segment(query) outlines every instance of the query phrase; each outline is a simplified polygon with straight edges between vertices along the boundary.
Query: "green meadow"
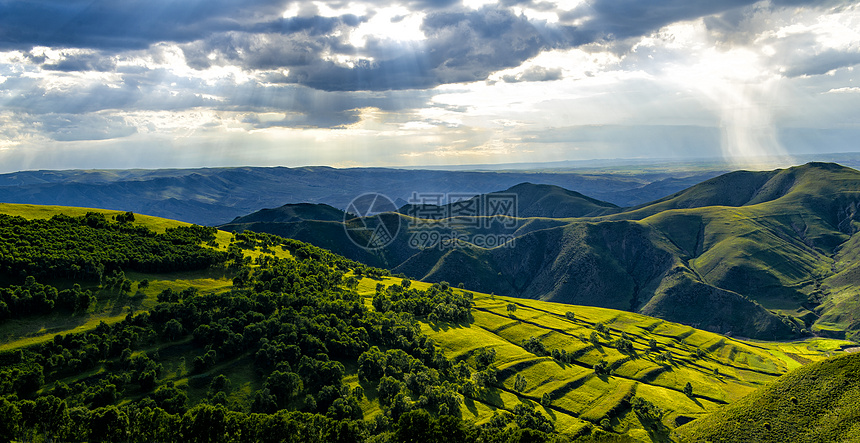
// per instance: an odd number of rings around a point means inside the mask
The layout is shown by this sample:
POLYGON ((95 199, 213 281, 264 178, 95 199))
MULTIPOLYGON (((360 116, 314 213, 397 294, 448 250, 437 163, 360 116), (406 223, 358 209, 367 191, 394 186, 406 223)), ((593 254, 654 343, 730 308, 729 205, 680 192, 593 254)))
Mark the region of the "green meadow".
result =
MULTIPOLYGON (((822 338, 791 342, 772 342, 741 340, 630 312, 474 293, 473 321, 463 325, 422 322, 422 328, 452 359, 469 361, 480 348, 495 349, 499 386, 486 394, 479 404, 467 409, 478 423, 491 419, 494 411, 510 409, 519 402, 528 401, 540 404, 544 394, 549 394, 552 404, 538 406, 547 417, 556 421, 558 430, 576 435, 589 426, 599 425, 605 419, 609 420, 608 432, 646 440, 670 440, 675 438, 671 431, 679 425, 708 415, 772 382, 793 369, 840 354, 850 341, 822 338), (644 398, 662 409, 661 427, 643 423, 628 405, 633 396, 644 398), (550 351, 558 349, 576 357, 571 363, 563 363, 549 356, 539 356, 525 349, 523 343, 534 336, 550 351), (623 335, 632 342, 634 352, 621 352, 613 343, 623 335), (604 376, 595 374, 594 365, 606 361, 612 372, 604 376), (519 374, 526 379, 526 388, 518 392, 513 385, 519 374), (693 396, 688 396, 682 391, 688 382, 693 386, 693 396), (598 323, 604 325, 604 333, 597 332, 598 323), (597 342, 590 341, 592 333, 597 333, 597 342), (667 359, 660 358, 667 353, 672 355, 667 359), (573 320, 566 317, 572 311, 573 320)), ((379 281, 366 278, 357 287, 368 303, 379 281)), ((398 284, 401 279, 385 278, 383 285, 398 284)), ((413 287, 430 287, 426 282, 412 282, 413 287)))

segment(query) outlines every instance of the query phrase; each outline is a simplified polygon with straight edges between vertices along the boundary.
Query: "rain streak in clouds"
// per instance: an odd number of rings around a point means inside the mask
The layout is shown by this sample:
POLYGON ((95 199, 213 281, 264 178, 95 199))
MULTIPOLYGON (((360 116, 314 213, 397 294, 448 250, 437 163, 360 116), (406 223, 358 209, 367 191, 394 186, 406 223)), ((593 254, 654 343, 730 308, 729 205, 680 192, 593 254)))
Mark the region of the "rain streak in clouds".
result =
POLYGON ((612 0, 572 1, 449 1, 299 2, 260 0, 111 1, 42 0, 0 2, 0 164, 3 171, 39 168, 177 167, 233 165, 423 165, 616 158, 723 157, 738 159, 758 155, 856 150, 860 88, 853 68, 860 63, 860 9, 855 2, 779 0, 768 1, 612 0))

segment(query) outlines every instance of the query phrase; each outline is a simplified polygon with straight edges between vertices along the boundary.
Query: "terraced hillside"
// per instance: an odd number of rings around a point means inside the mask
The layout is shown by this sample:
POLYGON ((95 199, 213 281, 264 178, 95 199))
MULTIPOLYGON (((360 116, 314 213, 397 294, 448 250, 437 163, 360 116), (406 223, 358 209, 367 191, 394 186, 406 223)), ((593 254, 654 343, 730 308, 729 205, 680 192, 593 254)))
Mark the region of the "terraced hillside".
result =
MULTIPOLYGON (((495 409, 509 409, 525 399, 542 405, 542 411, 556 423, 557 429, 576 434, 595 433, 597 427, 641 441, 663 441, 675 438, 672 431, 678 426, 708 415, 724 405, 733 403, 791 370, 835 354, 850 342, 824 339, 785 343, 743 341, 634 313, 593 307, 577 306, 475 293, 472 320, 467 326, 422 321, 423 329, 455 360, 474 361, 478 354, 491 350, 495 353, 498 385, 474 400, 473 408, 466 399, 467 410, 478 423, 490 420, 495 409), (635 413, 631 404, 636 396, 658 406, 662 413, 657 421, 635 413), (598 374, 594 367, 606 362, 607 374, 598 374), (692 387, 692 395, 684 394, 688 382, 692 387), (525 380, 523 386, 516 386, 519 376, 525 380)), ((378 281, 364 279, 358 288, 369 303, 378 281)), ((387 278, 384 285, 397 285, 400 280, 387 278)), ((414 281, 413 286, 430 285, 414 281)))

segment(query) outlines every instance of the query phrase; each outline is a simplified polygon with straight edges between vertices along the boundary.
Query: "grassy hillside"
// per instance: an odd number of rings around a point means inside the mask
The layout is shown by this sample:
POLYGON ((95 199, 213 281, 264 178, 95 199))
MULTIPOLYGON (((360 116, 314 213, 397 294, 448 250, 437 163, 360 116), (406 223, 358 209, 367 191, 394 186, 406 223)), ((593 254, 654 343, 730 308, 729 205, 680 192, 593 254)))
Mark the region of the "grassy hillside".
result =
POLYGON ((234 219, 230 224, 245 223, 263 222, 278 223, 286 223, 306 220, 325 221, 343 221, 345 212, 324 204, 297 203, 299 204, 289 204, 273 209, 263 209, 254 213, 234 219))
POLYGON ((624 210, 601 206, 561 189, 523 184, 521 219, 483 220, 485 228, 461 226, 441 220, 422 227, 440 238, 455 236, 466 239, 455 248, 431 242, 412 242, 419 233, 408 217, 402 217, 400 233, 389 247, 371 252, 363 251, 333 227, 327 231, 309 222, 225 226, 229 229, 248 229, 271 232, 319 245, 367 263, 394 269, 411 277, 429 282, 452 281, 486 292, 569 303, 592 305, 643 313, 717 332, 766 339, 781 339, 817 334, 844 338, 860 330, 856 288, 860 278, 857 268, 860 191, 860 172, 834 164, 814 163, 787 169, 763 172, 738 171, 718 177, 652 203, 624 210), (514 239, 503 247, 485 246, 469 240, 487 235, 514 239), (580 203, 579 218, 552 218, 572 199, 580 203), (599 216, 594 207, 617 213, 599 216))
POLYGON ((685 441, 698 442, 714 441, 733 442, 856 442, 860 440, 860 354, 849 354, 814 363, 794 371, 778 379, 773 383, 710 415, 678 429, 678 433, 685 441))
MULTIPOLYGON (((477 353, 489 348, 495 351, 499 388, 484 395, 468 410, 478 422, 490 419, 493 408, 507 409, 525 398, 540 404, 546 393, 551 403, 541 406, 543 412, 555 420, 558 428, 577 434, 602 434, 597 430, 604 418, 609 421, 608 431, 644 441, 668 441, 672 428, 702 417, 755 391, 790 370, 831 355, 848 342, 818 339, 789 343, 748 342, 629 312, 585 306, 578 306, 474 293, 473 322, 466 325, 421 321, 425 332, 456 360, 472 361, 477 353), (643 419, 630 408, 633 397, 640 397, 658 406, 663 411, 658 423, 643 419), (594 366, 602 361, 607 363, 610 373, 604 376, 595 373, 594 366), (534 336, 544 349, 530 348, 527 343, 534 336), (519 390, 514 386, 519 375, 525 378, 525 387, 519 390), (622 350, 618 342, 628 339, 633 350, 622 350), (687 382, 693 386, 693 396, 687 396, 683 391, 687 382)), ((358 287, 359 292, 370 298, 379 282, 365 278, 358 287)), ((387 277, 383 285, 397 285, 399 280, 387 277)), ((412 282, 415 287, 428 287, 428 283, 412 282)))
MULTIPOLYGON (((46 315, 7 319, 0 324, 0 351, 41 343, 51 340, 56 334, 78 333, 94 329, 99 323, 114 324, 125 319, 129 313, 148 310, 156 304, 156 295, 169 288, 179 291, 190 286, 198 288, 202 294, 221 293, 230 290, 232 276, 223 270, 208 269, 191 271, 163 273, 145 273, 130 271, 125 275, 135 283, 131 291, 122 292, 115 289, 101 286, 98 282, 86 281, 79 282, 83 289, 92 291, 96 299, 95 304, 86 312, 70 316, 64 312, 54 312, 46 315), (138 283, 145 279, 149 284, 142 288, 138 283)), ((50 218, 58 214, 80 217, 90 212, 99 212, 113 219, 124 211, 106 211, 88 208, 10 204, 0 203, 0 214, 19 216, 29 220, 50 218)), ((164 233, 168 228, 187 227, 191 224, 157 217, 135 214, 135 220, 129 224, 150 229, 157 233, 164 233)), ((219 231, 215 235, 216 246, 209 246, 219 250, 226 250, 232 237, 231 233, 219 231)), ((44 281, 61 289, 71 287, 74 280, 50 278, 44 281)), ((10 280, 9 276, 0 275, 0 282, 6 283, 21 280, 17 278, 10 280)))
POLYGON ((613 204, 588 197, 578 192, 568 190, 558 186, 526 183, 521 183, 506 190, 477 196, 459 203, 449 203, 442 206, 435 206, 431 204, 420 204, 416 202, 401 207, 397 212, 419 217, 423 214, 457 214, 458 207, 475 208, 475 215, 486 215, 490 213, 484 205, 487 199, 491 199, 502 196, 516 196, 516 216, 524 218, 566 218, 600 216, 618 212, 622 209, 613 204))
MULTIPOLYGON (((269 419, 304 426, 320 440, 330 440, 333 426, 347 426, 360 441, 375 435, 395 439, 408 420, 421 420, 420 411, 429 411, 433 424, 453 417, 443 428, 464 440, 517 441, 526 433, 536 438, 632 441, 670 441, 675 427, 732 403, 793 368, 828 357, 848 342, 820 339, 789 343, 747 342, 624 311, 496 296, 392 277, 300 243, 265 236, 217 234, 211 248, 241 252, 237 263, 184 273, 125 272, 133 290, 124 293, 97 281, 81 282, 98 300, 84 312, 30 315, 0 323, 0 389, 17 393, 18 399, 0 400, 0 410, 20 413, 16 438, 32 438, 25 430, 49 437, 52 428, 44 420, 58 420, 53 432, 64 435, 112 414, 139 430, 122 428, 130 440, 248 441, 266 433, 269 419), (369 356, 383 357, 384 379, 374 378, 369 356), (58 414, 31 415, 31 404, 44 408, 58 400, 58 414), (320 381, 312 374, 326 374, 340 365, 340 380, 320 381), (299 395, 284 385, 293 373, 302 379, 299 395), (189 429, 224 429, 212 440, 189 429), (29 378, 35 365, 43 369, 43 379, 29 378), (7 380, 32 380, 31 386, 7 380), (174 319, 178 329, 166 327, 174 319), (75 421, 70 414, 86 414, 75 421), (182 292, 193 286, 198 292, 182 292)), ((6 205, 1 210, 42 219, 60 212, 85 215, 87 210, 6 205)), ((182 225, 136 215, 134 225, 168 228, 182 225)), ((72 282, 51 281, 62 288, 72 282)))

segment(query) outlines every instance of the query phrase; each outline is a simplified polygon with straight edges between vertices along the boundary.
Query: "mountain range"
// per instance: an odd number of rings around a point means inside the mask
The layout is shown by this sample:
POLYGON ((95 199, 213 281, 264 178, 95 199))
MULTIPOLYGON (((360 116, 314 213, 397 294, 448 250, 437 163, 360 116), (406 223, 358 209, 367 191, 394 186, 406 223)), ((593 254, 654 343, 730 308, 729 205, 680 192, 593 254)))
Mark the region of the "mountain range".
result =
POLYGON ((675 169, 655 170, 651 167, 636 167, 620 170, 604 168, 591 170, 576 169, 523 171, 458 171, 361 168, 338 169, 329 167, 244 167, 192 169, 25 171, 0 175, 0 202, 49 205, 61 205, 130 211, 205 225, 217 225, 264 208, 278 207, 286 203, 323 203, 343 210, 355 196, 368 192, 380 193, 401 204, 407 203, 414 192, 429 193, 455 193, 472 196, 505 189, 522 182, 554 184, 623 206, 640 204, 680 190, 725 171, 697 165, 685 165, 675 169))
MULTIPOLYGON (((860 214, 860 171, 830 163, 810 163, 796 167, 759 172, 738 171, 720 175, 655 201, 625 208, 556 186, 522 183, 495 194, 516 196, 517 217, 477 217, 478 226, 460 224, 456 218, 420 220, 421 213, 451 214, 452 206, 401 206, 398 216, 400 228, 387 247, 368 251, 349 229, 352 216, 324 206, 304 207, 286 206, 236 219, 220 227, 225 230, 266 232, 305 241, 362 262, 430 282, 446 281, 485 292, 574 304, 623 309, 675 321, 711 331, 763 339, 782 339, 813 334, 842 337, 860 330, 860 300, 857 293, 860 214), (508 240, 501 246, 479 245, 473 240, 490 236, 508 240), (433 240, 457 238, 457 248, 433 240)), ((495 195, 489 193, 475 198, 479 201, 495 195)))

